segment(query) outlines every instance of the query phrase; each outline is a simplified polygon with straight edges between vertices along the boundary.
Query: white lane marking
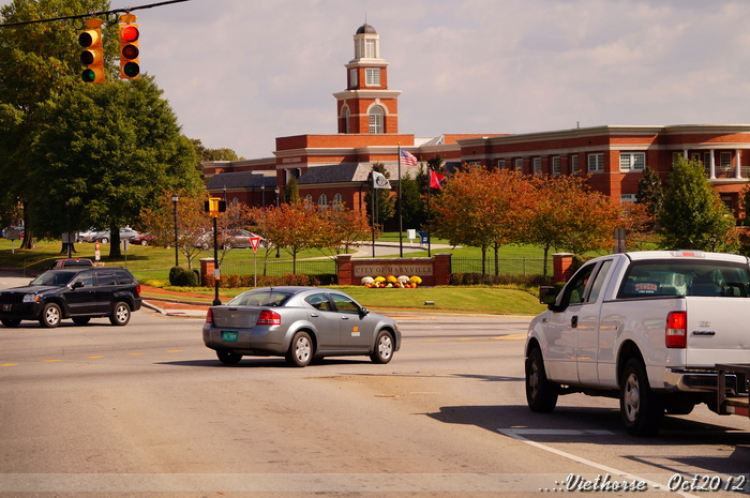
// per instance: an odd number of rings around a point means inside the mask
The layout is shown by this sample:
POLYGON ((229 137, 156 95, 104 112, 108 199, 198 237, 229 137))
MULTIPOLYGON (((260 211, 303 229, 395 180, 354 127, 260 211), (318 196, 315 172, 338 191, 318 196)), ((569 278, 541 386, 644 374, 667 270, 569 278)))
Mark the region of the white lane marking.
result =
MULTIPOLYGON (((504 429, 498 428, 497 431, 502 434, 520 441, 537 448, 577 462, 586 465, 596 468, 610 474, 628 479, 646 482, 651 487, 661 490, 668 491, 667 485, 659 483, 610 467, 595 462, 551 447, 528 439, 519 434, 523 433, 528 434, 553 435, 557 434, 562 435, 568 435, 569 430, 522 429, 504 429)), ((607 431, 571 431, 582 433, 579 435, 598 435, 590 433, 602 432, 612 434, 607 431)), ((677 491, 675 493, 688 498, 699 498, 695 495, 677 491)))

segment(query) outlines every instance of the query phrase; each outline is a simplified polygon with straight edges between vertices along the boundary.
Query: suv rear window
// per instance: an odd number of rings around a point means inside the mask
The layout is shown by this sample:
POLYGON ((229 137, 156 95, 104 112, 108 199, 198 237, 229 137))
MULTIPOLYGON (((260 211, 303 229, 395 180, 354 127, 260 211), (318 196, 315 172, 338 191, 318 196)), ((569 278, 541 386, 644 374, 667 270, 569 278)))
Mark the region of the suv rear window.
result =
POLYGON ((637 261, 632 263, 618 293, 618 299, 664 296, 699 296, 750 297, 750 267, 729 262, 680 259, 682 260, 661 260, 637 261))

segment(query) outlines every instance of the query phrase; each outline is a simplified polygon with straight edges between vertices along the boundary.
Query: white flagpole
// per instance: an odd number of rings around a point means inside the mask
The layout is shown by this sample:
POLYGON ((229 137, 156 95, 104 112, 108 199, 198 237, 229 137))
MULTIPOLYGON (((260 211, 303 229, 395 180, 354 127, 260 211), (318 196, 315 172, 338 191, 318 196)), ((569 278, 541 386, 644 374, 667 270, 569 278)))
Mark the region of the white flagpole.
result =
POLYGON ((403 257, 403 243, 402 234, 403 230, 402 215, 402 193, 401 170, 401 147, 399 143, 398 150, 398 199, 398 209, 399 231, 399 239, 400 257, 403 257))

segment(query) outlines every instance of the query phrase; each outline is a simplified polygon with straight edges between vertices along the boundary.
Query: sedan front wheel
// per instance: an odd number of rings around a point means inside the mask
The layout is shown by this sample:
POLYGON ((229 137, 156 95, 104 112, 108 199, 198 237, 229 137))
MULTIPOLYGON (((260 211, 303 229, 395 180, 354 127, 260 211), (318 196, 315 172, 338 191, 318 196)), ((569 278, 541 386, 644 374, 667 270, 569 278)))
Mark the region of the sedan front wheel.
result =
POLYGON ((381 331, 378 335, 376 340, 374 349, 370 357, 373 362, 379 364, 386 364, 392 359, 394 346, 392 335, 387 331, 381 331))

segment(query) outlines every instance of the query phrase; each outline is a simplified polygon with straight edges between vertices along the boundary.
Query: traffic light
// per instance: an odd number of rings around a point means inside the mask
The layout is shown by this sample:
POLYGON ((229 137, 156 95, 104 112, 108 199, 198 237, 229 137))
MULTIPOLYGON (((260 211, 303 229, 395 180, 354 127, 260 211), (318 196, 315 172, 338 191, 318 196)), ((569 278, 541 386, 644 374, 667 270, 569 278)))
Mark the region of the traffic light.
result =
POLYGON ((204 204, 204 208, 205 212, 208 212, 210 216, 214 217, 218 217, 220 213, 226 212, 226 200, 219 198, 214 197, 210 197, 204 204))
POLYGON ((140 70, 139 63, 139 28, 137 24, 132 24, 137 20, 137 16, 129 14, 120 16, 121 24, 119 25, 120 57, 120 79, 134 79, 139 77, 140 70))
POLYGON ((103 21, 96 19, 91 19, 86 22, 87 29, 82 32, 79 36, 79 44, 85 49, 81 54, 80 58, 81 62, 86 68, 82 73, 82 80, 87 83, 102 83, 105 81, 104 68, 104 63, 101 26, 103 21))

